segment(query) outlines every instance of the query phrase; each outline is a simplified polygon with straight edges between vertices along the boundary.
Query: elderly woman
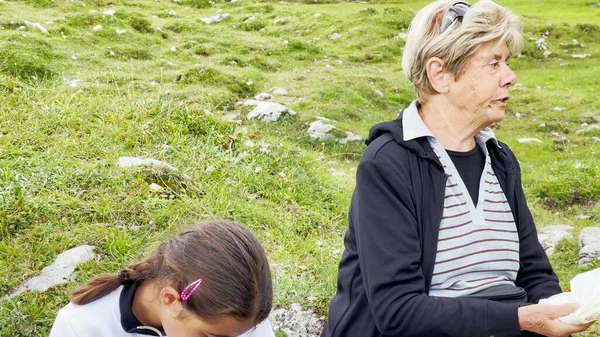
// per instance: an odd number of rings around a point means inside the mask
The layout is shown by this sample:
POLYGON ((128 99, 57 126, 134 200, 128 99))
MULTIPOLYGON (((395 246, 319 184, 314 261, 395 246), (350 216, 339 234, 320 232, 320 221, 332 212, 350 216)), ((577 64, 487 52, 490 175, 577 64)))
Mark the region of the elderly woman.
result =
POLYGON ((489 1, 480 1, 473 5, 437 0, 418 12, 409 29, 402 61, 403 70, 415 87, 417 99, 394 121, 377 125, 371 130, 367 148, 358 167, 356 186, 349 213, 349 228, 345 236, 345 250, 340 263, 336 295, 331 302, 328 321, 322 337, 419 336, 511 336, 534 335, 564 336, 584 330, 589 326, 570 326, 557 319, 576 310, 574 305, 553 306, 536 304, 540 300, 561 292, 558 280, 537 238, 535 226, 522 189, 519 164, 511 150, 497 139, 488 127, 504 118, 510 89, 518 79, 507 63, 511 55, 518 54, 523 44, 520 20, 507 9, 489 1))

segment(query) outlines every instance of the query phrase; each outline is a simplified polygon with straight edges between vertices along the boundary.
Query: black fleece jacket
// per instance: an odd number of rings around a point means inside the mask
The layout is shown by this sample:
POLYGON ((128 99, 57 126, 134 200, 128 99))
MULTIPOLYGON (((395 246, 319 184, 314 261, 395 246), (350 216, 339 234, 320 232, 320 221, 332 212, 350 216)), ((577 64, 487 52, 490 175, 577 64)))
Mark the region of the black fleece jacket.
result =
MULTIPOLYGON (((405 337, 419 336, 482 337, 520 332, 518 321, 518 305, 470 298, 436 298, 428 296, 436 256, 439 227, 443 211, 446 176, 442 166, 425 137, 404 142, 401 115, 397 120, 379 124, 372 128, 367 142, 368 146, 358 166, 356 184, 349 212, 349 226, 344 239, 345 249, 340 263, 336 294, 330 304, 328 321, 321 337, 378 337, 382 336, 405 337)), ((518 229, 520 245, 520 269, 515 283, 527 291, 529 304, 561 292, 558 280, 538 239, 534 222, 523 193, 519 164, 511 150, 504 143, 487 142, 493 168, 509 202, 518 229)))

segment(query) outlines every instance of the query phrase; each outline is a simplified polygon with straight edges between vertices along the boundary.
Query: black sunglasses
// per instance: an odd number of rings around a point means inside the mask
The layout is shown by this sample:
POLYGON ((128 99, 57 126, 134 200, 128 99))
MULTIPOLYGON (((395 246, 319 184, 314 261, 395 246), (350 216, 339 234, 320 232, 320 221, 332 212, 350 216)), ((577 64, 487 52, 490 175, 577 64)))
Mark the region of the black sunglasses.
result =
POLYGON ((462 23, 462 19, 470 7, 470 5, 464 2, 456 2, 449 8, 446 14, 443 19, 441 26, 441 33, 445 32, 457 19, 462 23))

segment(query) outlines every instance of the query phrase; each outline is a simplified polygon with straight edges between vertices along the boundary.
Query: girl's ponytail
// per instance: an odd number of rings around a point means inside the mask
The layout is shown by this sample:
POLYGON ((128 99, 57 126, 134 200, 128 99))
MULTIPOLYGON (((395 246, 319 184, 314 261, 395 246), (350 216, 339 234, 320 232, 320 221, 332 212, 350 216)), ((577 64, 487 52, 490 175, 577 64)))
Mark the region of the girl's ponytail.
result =
POLYGON ((102 274, 90 280, 85 284, 74 291, 70 298, 71 302, 78 305, 85 305, 107 295, 122 285, 137 280, 142 280, 151 278, 154 272, 154 263, 156 259, 156 256, 152 256, 141 262, 133 264, 127 268, 118 273, 108 273, 102 274))

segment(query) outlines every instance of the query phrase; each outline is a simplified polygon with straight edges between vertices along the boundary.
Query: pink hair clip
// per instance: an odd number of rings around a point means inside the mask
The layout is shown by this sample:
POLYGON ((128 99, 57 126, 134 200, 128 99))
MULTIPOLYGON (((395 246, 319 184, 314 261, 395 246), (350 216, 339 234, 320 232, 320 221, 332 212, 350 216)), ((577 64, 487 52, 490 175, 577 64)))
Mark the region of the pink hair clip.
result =
POLYGON ((195 291, 202 282, 203 280, 200 278, 192 282, 181 291, 180 296, 181 300, 183 301, 187 301, 195 291))

